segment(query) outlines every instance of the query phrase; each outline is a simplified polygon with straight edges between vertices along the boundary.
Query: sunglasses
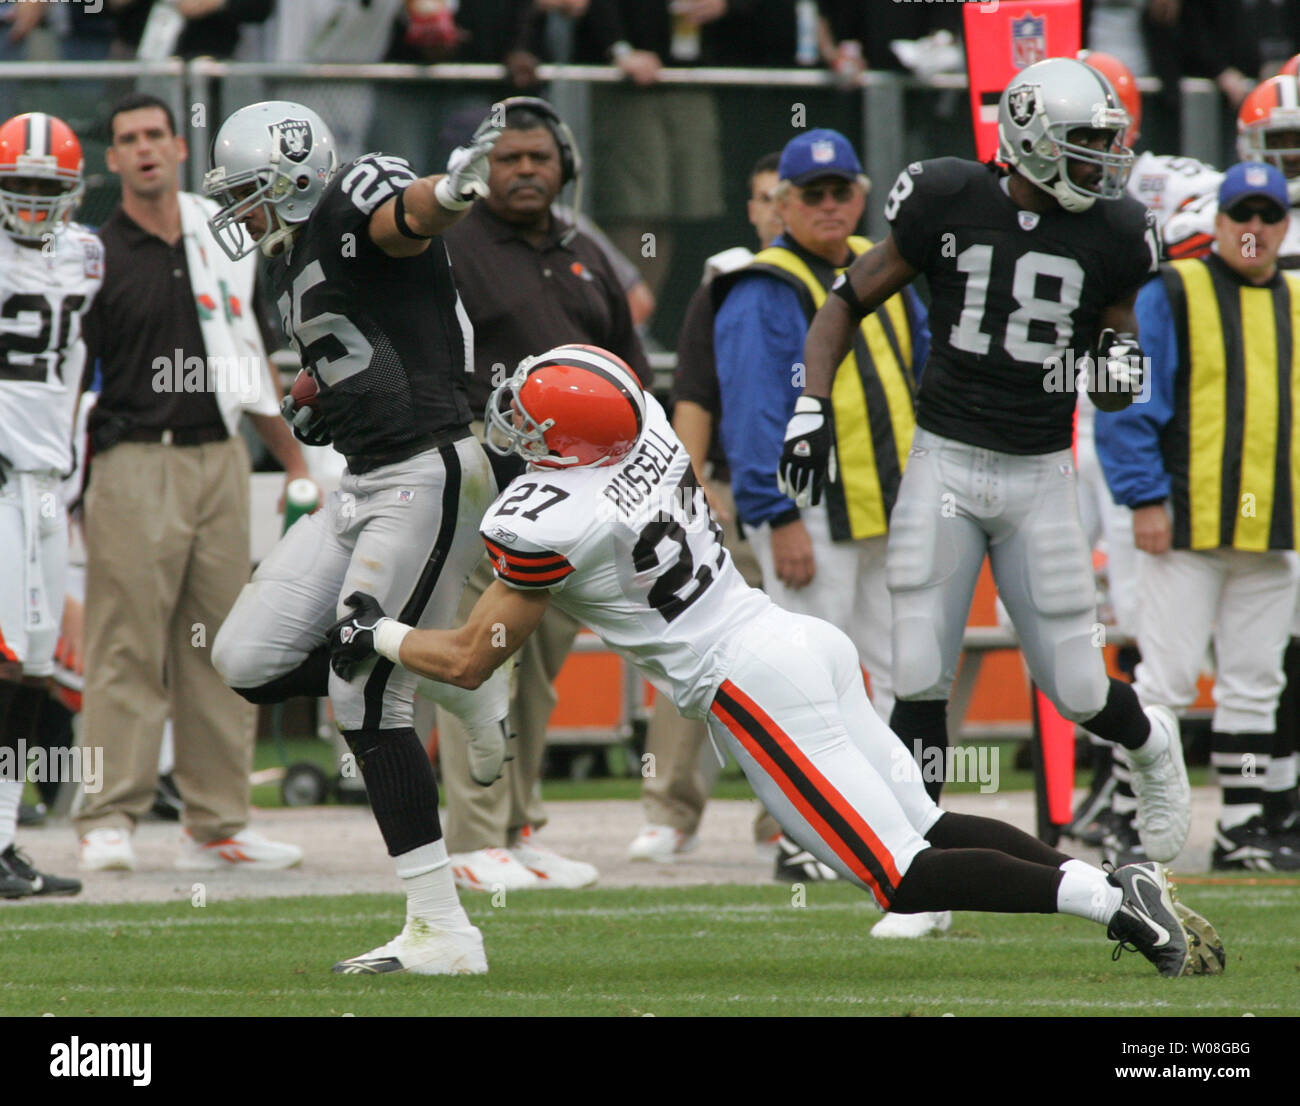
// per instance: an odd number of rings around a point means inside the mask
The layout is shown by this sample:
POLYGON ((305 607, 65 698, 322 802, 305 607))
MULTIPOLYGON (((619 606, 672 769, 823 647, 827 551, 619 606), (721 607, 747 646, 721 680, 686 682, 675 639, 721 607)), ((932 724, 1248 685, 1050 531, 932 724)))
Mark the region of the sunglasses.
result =
POLYGON ((805 206, 814 207, 819 206, 823 201, 828 193, 835 202, 842 204, 847 203, 854 197, 854 186, 847 182, 840 182, 833 185, 812 185, 801 189, 800 196, 801 201, 805 206))
POLYGON ((1239 223, 1247 223, 1257 214, 1266 225, 1276 225, 1287 216, 1288 212, 1273 203, 1261 203, 1244 201, 1227 209, 1225 213, 1230 220, 1239 223))

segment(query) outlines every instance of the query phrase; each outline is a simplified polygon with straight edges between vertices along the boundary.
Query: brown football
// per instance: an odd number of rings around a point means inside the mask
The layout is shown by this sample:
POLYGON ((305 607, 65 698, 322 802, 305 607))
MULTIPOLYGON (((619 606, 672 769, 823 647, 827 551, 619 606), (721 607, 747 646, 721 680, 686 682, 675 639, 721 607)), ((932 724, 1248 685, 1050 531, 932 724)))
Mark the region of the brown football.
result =
POLYGON ((319 387, 315 378, 305 370, 300 370, 291 385, 291 396, 298 407, 314 407, 317 403, 319 396, 319 387))

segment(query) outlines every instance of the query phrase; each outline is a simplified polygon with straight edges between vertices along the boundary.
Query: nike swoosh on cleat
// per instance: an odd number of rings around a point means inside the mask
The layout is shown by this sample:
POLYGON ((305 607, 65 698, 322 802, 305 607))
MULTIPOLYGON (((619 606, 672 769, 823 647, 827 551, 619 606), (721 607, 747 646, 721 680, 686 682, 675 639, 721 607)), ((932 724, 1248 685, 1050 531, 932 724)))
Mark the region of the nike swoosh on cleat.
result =
POLYGON ((333 971, 340 974, 379 974, 402 971, 405 967, 396 956, 363 961, 357 960, 342 962, 334 966, 333 971))
POLYGON ((1155 942, 1156 947, 1162 947, 1170 942, 1171 936, 1169 930, 1159 924, 1151 915, 1148 908, 1141 898, 1140 885, 1143 881, 1156 891, 1157 901, 1164 895, 1160 886, 1150 875, 1143 872, 1136 872, 1132 878, 1132 883, 1136 893, 1135 898, 1136 909, 1128 910, 1131 914, 1152 927, 1158 933, 1159 939, 1155 942))

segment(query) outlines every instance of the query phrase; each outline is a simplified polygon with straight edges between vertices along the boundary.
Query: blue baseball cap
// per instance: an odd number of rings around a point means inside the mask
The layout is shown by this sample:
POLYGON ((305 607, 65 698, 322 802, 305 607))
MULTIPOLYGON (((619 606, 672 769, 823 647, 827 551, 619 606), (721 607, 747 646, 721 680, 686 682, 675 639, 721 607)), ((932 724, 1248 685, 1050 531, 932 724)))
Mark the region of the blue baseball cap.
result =
POLYGON ((1286 177, 1276 166, 1260 162, 1241 162, 1232 166, 1227 170, 1221 183, 1218 195, 1218 206, 1220 211, 1226 211, 1242 200, 1256 197, 1271 200, 1285 213, 1290 208, 1286 177))
POLYGON ((854 181, 864 171, 859 159, 848 139, 837 131, 829 129, 815 129, 790 140, 783 149, 778 166, 779 181, 789 180, 798 187, 817 179, 831 176, 854 181))

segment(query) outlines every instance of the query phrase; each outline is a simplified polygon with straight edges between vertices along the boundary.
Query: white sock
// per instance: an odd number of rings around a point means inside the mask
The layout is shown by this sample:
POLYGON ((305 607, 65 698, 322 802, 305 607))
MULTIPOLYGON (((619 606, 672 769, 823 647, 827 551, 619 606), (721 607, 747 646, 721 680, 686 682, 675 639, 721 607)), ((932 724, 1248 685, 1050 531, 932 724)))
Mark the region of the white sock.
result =
POLYGON ((1273 757, 1270 761, 1265 778, 1264 787, 1267 792, 1274 792, 1294 790, 1297 786, 1298 769, 1296 764, 1300 758, 1295 752, 1281 757, 1273 757))
POLYGON ((1110 883, 1105 872, 1077 859, 1071 859, 1059 866, 1063 876, 1057 895, 1057 908, 1060 913, 1086 918, 1100 924, 1108 924, 1120 907, 1123 897, 1122 890, 1110 883))
POLYGON ((20 802, 25 786, 23 781, 0 781, 0 853, 14 843, 20 802))
POLYGON ((1252 818, 1263 814, 1263 806, 1259 803, 1245 803, 1241 804, 1226 804, 1222 806, 1218 822, 1220 827, 1224 829, 1233 829, 1243 824, 1252 818))
POLYGON ((407 915, 421 917, 433 922, 441 922, 463 926, 467 920, 460 903, 450 868, 445 841, 441 840, 418 847, 394 858, 397 874, 401 879, 407 898, 407 915))

